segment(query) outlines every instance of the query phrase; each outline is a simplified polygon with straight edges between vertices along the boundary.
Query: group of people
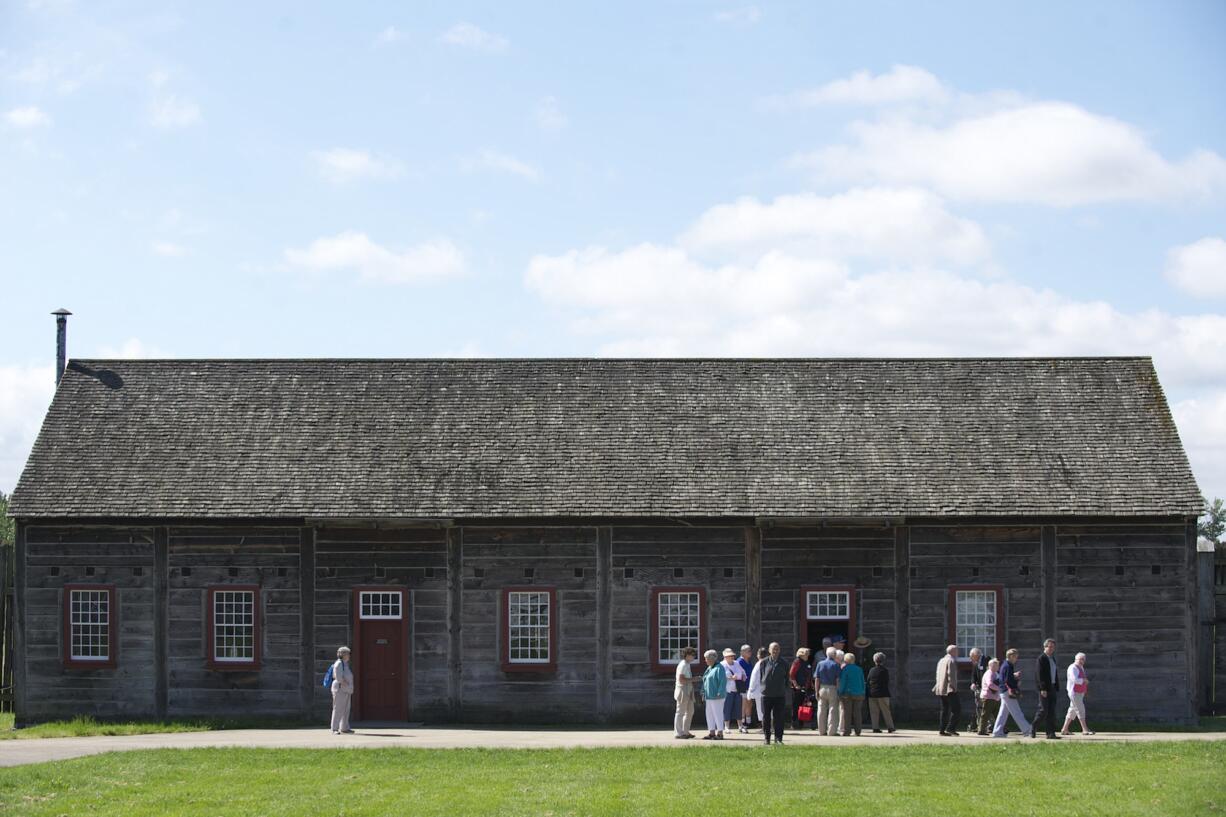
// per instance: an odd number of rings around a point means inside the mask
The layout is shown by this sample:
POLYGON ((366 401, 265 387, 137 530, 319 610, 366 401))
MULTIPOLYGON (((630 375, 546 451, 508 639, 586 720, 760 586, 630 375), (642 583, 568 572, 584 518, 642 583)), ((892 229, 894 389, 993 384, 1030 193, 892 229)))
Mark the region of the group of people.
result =
MULTIPOLYGON (((1058 739, 1071 734, 1070 728, 1075 720, 1079 722, 1083 734, 1095 735, 1088 725, 1085 703, 1089 680, 1085 665, 1086 653, 1077 653, 1073 662, 1061 673, 1055 655, 1056 642, 1049 638, 1044 643, 1042 652, 1036 660, 1035 677, 1038 700, 1033 720, 1028 722, 1020 706, 1023 695, 1018 649, 1006 650, 1004 661, 986 656, 976 647, 969 652, 971 680, 970 686, 976 710, 975 719, 968 730, 980 735, 1005 738, 1008 719, 1012 718, 1022 733, 1035 739, 1041 724, 1048 739, 1058 739), (1061 732, 1056 733, 1056 710, 1062 685, 1070 701, 1061 732)), ((960 718, 958 645, 949 645, 943 658, 938 662, 933 692, 941 701, 940 735, 958 735, 957 725, 960 718)))
POLYGON ((823 735, 861 735, 864 703, 867 697, 873 731, 881 733, 881 721, 891 733, 895 731, 889 704, 889 676, 883 652, 873 656, 874 665, 866 675, 839 635, 824 640, 825 658, 812 667, 810 649, 800 648, 791 663, 783 658, 777 641, 757 651, 756 657, 750 644, 742 645, 739 656, 729 647, 721 655, 714 650, 705 651, 706 670, 696 678, 691 665, 697 653, 693 647, 683 648, 675 673, 674 699, 676 704, 674 727, 676 740, 697 737, 690 731, 697 695, 703 699, 708 733, 703 740, 721 740, 731 730, 749 734, 756 713, 766 743, 782 744, 788 719, 798 729, 803 722, 810 723, 823 735))
MULTIPOLYGON (((683 648, 675 673, 674 698, 675 702, 674 737, 681 740, 697 737, 690 731, 697 698, 703 701, 708 732, 704 740, 723 740, 726 732, 750 733, 756 713, 766 744, 782 745, 787 722, 797 731, 807 726, 823 736, 861 735, 866 701, 873 733, 896 732, 890 705, 890 678, 884 653, 876 652, 866 675, 841 635, 823 639, 821 659, 814 664, 812 651, 802 646, 790 663, 782 657, 778 642, 754 651, 749 644, 742 645, 739 655, 730 648, 705 651, 706 669, 697 677, 691 665, 697 654, 693 647, 683 648)), ((1023 733, 1035 738, 1040 725, 1051 740, 1068 734, 1075 719, 1085 734, 1095 734, 1088 728, 1085 701, 1089 681, 1083 652, 1061 673, 1055 657, 1055 641, 1049 638, 1036 662, 1037 710, 1032 721, 1027 720, 1021 709, 1022 688, 1018 649, 1008 649, 1003 662, 974 648, 969 653, 970 689, 975 705, 975 718, 968 730, 980 735, 1006 738, 1009 717, 1023 733), (1063 685, 1070 701, 1062 731, 1056 733, 1056 704, 1063 685)), ((941 700, 940 735, 955 736, 961 716, 959 647, 951 644, 937 666, 933 692, 941 700)), ((855 645, 862 649, 872 643, 862 638, 855 645)))

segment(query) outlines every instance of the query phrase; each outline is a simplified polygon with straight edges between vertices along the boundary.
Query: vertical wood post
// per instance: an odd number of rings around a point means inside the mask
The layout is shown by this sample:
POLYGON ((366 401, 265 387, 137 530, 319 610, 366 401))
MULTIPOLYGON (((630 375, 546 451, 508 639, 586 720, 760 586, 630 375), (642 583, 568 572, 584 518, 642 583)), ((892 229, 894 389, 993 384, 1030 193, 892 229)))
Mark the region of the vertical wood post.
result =
POLYGON ((15 541, 13 570, 15 597, 14 643, 12 655, 13 665, 13 699, 14 723, 17 728, 25 725, 28 716, 26 697, 26 645, 25 628, 27 551, 26 536, 26 525, 18 519, 15 523, 15 541))
POLYGON ((610 667, 612 667, 611 635, 612 629, 611 579, 612 563, 612 526, 600 526, 597 530, 596 564, 597 646, 596 658, 597 702, 598 717, 602 721, 608 721, 612 715, 613 702, 610 667))
POLYGON ((1212 547, 1202 552, 1195 537, 1192 544, 1195 549, 1197 589, 1197 675, 1196 682, 1199 692, 1199 705, 1198 710, 1200 714, 1212 714, 1215 708, 1213 674, 1213 647, 1215 618, 1214 571, 1215 554, 1212 547))
POLYGON ((450 526, 446 530, 447 608, 448 645, 447 660, 448 671, 447 694, 449 717, 455 722, 462 718, 463 691, 462 686, 462 641, 463 583, 462 568, 463 562, 462 527, 450 526))
POLYGON ((1186 523, 1185 534, 1183 586, 1185 590, 1185 622, 1183 644, 1184 648, 1186 668, 1188 710, 1186 716, 1190 723, 1196 721, 1202 703, 1200 678, 1198 673, 1200 620, 1198 598, 1197 565, 1197 551, 1198 533, 1195 518, 1189 518, 1186 523))
POLYGON ((910 590, 910 527, 901 524, 894 529, 894 557, 893 561, 895 584, 894 604, 895 608, 895 656, 887 663, 895 677, 893 693, 897 702, 896 711, 910 717, 910 691, 909 687, 910 643, 909 612, 910 590))
POLYGON ((319 683, 316 679, 315 618, 314 614, 315 596, 316 561, 315 556, 316 532, 314 527, 304 526, 299 530, 300 640, 301 644, 300 663, 300 706, 304 718, 310 718, 314 703, 315 691, 319 683))
POLYGON ((762 645, 762 544, 763 538, 762 529, 757 525, 744 527, 745 545, 745 629, 747 642, 757 647, 762 645))
POLYGON ((1056 599, 1057 595, 1057 531, 1055 526, 1047 525, 1041 527, 1041 549, 1040 578, 1041 600, 1040 623, 1042 639, 1052 638, 1059 642, 1056 599))
POLYGON ((168 713, 168 689, 169 679, 168 660, 169 616, 168 593, 169 568, 168 549, 168 526, 160 525, 154 528, 153 539, 153 568, 154 600, 153 621, 154 651, 154 710, 157 718, 166 718, 168 713))

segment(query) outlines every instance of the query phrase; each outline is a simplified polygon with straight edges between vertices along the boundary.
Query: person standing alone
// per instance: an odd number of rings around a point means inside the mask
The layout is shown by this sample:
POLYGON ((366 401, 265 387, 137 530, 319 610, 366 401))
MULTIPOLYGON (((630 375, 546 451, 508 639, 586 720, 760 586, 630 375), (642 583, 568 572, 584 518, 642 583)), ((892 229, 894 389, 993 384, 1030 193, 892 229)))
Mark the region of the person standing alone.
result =
POLYGON ((957 722, 960 716, 960 703, 958 697, 958 674, 957 663, 958 647, 950 644, 946 649, 946 655, 938 662, 933 693, 939 697, 941 706, 940 731, 941 736, 957 736, 957 722))
POLYGON ((351 651, 349 647, 343 646, 337 650, 337 659, 332 668, 331 694, 333 701, 331 727, 333 734, 352 734, 349 721, 352 696, 354 689, 354 673, 350 667, 351 651))

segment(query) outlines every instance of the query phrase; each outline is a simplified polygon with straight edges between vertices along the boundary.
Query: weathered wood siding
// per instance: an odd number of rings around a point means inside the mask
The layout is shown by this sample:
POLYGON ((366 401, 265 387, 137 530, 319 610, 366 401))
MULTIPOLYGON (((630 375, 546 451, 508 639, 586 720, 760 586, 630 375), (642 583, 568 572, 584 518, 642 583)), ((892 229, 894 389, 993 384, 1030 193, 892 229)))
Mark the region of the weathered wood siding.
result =
MULTIPOLYGON (((1042 630, 1042 588, 1041 527, 1021 525, 973 526, 940 525, 910 527, 910 589, 909 600, 910 656, 908 670, 909 716, 920 720, 930 715, 935 724, 939 713, 939 701, 932 693, 936 665, 954 639, 949 622, 949 585, 999 585, 1003 588, 1004 648, 1019 648, 1026 686, 1033 682, 1032 664, 1044 637, 1042 630)), ((964 715, 974 710, 968 688, 963 690, 962 701, 964 715)), ((970 677, 966 674, 962 687, 969 687, 970 677)))
POLYGON ((299 692, 300 676, 299 531, 297 527, 233 526, 178 527, 168 529, 168 714, 172 716, 195 715, 211 716, 242 715, 281 717, 295 715, 300 711, 299 692), (226 585, 258 585, 261 617, 260 667, 253 670, 219 670, 207 667, 207 589, 226 585))
MULTIPOLYGON (((24 648, 20 723, 87 713, 108 718, 156 714, 163 694, 167 715, 325 715, 330 699, 318 682, 339 645, 354 642, 353 588, 382 585, 408 589, 410 671, 406 694, 410 719, 527 722, 604 721, 669 723, 672 673, 655 671, 651 639, 651 590, 662 587, 701 587, 706 594, 705 649, 780 641, 788 657, 796 652, 803 586, 854 586, 857 633, 873 640, 863 657, 885 651, 896 680, 895 696, 913 719, 935 719, 938 706, 930 691, 933 667, 950 641, 948 598, 950 585, 1000 585, 1005 644, 1021 649, 1025 687, 1032 689, 1034 660, 1046 635, 1057 637, 1062 667, 1080 650, 1089 654, 1092 718, 1187 720, 1195 698, 1195 595, 1191 589, 1194 549, 1186 525, 1139 520, 1110 524, 936 523, 753 527, 739 524, 496 524, 405 528, 281 525, 62 525, 21 523, 24 648), (206 666, 206 588, 226 584, 259 585, 262 617, 261 667, 250 671, 219 671, 206 666), (65 669, 62 662, 64 584, 114 584, 119 614, 116 668, 65 669), (505 672, 501 665, 504 587, 547 587, 556 589, 557 669, 549 672, 505 672), (747 633, 760 620, 761 640, 747 633), (154 623, 164 603, 165 627, 154 623), (303 563, 314 572, 304 584, 303 563), (760 597, 748 592, 759 581, 760 597)), ((1221 673, 1226 649, 1219 644, 1216 658, 1221 673)))
POLYGON ((873 641, 868 654, 881 650, 890 655, 894 650, 894 534, 892 529, 879 525, 860 527, 774 527, 763 531, 763 638, 764 642, 779 641, 786 655, 792 655, 798 646, 807 646, 817 652, 822 644, 807 644, 804 633, 799 632, 805 599, 801 597, 801 587, 855 587, 856 635, 864 635, 873 641))
POLYGON ((26 529, 25 650, 17 659, 24 662, 27 687, 23 711, 16 714, 24 721, 56 719, 82 714, 104 717, 148 716, 155 711, 153 615, 153 529, 148 527, 92 527, 27 525, 26 529), (64 586, 70 584, 114 584, 118 610, 117 659, 115 668, 65 668, 63 664, 64 636, 64 586))
POLYGON ((1195 631, 1190 633, 1187 588, 1195 583, 1195 549, 1188 543, 1183 525, 1059 526, 1057 561, 1059 656, 1062 669, 1079 652, 1087 652, 1087 671, 1092 683, 1086 700, 1089 718, 1112 719, 1174 720, 1193 716, 1192 695, 1197 683, 1190 671, 1189 649, 1195 642, 1195 631))
POLYGON ((596 527, 465 527, 462 531, 463 604, 462 623, 462 719, 469 721, 553 722, 596 719, 597 674, 606 670, 597 664, 597 612, 596 527), (557 642, 554 646, 557 669, 551 672, 503 672, 502 663, 504 616, 501 601, 503 587, 548 587, 556 589, 557 642))
MULTIPOLYGON (((706 589, 706 642, 701 649, 739 648, 745 639, 745 584, 746 580, 744 528, 740 526, 688 526, 675 524, 655 526, 613 526, 612 531, 611 578, 612 658, 612 720, 627 722, 671 722, 673 680, 671 670, 662 675, 653 669, 655 645, 651 643, 651 589, 657 587, 700 587, 706 589)), ((696 723, 703 721, 699 712, 696 723)))
POLYGON ((397 528, 378 530, 370 528, 324 526, 315 535, 315 652, 312 666, 313 712, 322 718, 331 706, 330 694, 320 683, 329 663, 335 662, 337 648, 342 645, 354 646, 353 593, 356 586, 384 586, 407 589, 410 640, 408 698, 409 717, 414 720, 443 718, 447 711, 446 547, 444 530, 433 528, 397 528))

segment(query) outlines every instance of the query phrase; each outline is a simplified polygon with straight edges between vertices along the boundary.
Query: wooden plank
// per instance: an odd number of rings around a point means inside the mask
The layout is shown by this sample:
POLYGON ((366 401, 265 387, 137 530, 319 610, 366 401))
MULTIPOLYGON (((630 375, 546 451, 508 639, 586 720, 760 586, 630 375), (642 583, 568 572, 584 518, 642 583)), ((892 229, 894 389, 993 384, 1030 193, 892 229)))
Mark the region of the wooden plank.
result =
POLYGON ((305 718, 310 716, 316 687, 315 674, 315 561, 316 533, 313 527, 305 526, 299 532, 299 622, 301 643, 300 660, 300 707, 305 718))
POLYGON ((762 592, 763 536, 762 529, 757 526, 745 526, 744 531, 745 557, 745 630, 747 643, 759 646, 762 642, 762 592))
MULTIPOLYGON (((596 667, 609 667, 613 665, 611 642, 612 624, 611 583, 612 561, 612 527, 602 525, 597 531, 596 558, 596 580, 597 640, 595 661, 596 667)), ((613 702, 611 679, 608 672, 599 672, 597 676, 597 694, 598 714, 601 721, 605 722, 611 717, 613 702)))
POLYGON ((1041 628, 1044 638, 1058 638, 1057 603, 1057 542, 1056 527, 1048 525, 1042 527, 1040 570, 1040 584, 1042 602, 1041 609, 1041 628))
MULTIPOLYGON (((895 677, 893 693, 897 700, 897 711, 910 715, 909 671, 910 657, 910 528, 906 526, 895 527, 893 570, 895 582, 894 591, 894 634, 895 654, 887 660, 887 665, 895 677)), ((865 664, 871 666, 871 660, 865 664)))
POLYGON ((13 703, 14 725, 19 728, 25 724, 27 715, 26 674, 26 645, 24 611, 26 599, 26 535, 25 524, 20 520, 16 520, 15 526, 14 571, 14 583, 16 607, 15 611, 13 648, 14 666, 13 684, 14 688, 13 703))
POLYGON ((462 677, 463 633, 462 629, 463 607, 463 528, 449 527, 446 531, 448 611, 447 617, 448 637, 448 649, 447 653, 448 669, 447 698, 451 720, 460 720, 463 712, 463 687, 462 677))
POLYGON ((1194 721, 1200 710, 1201 699, 1201 687, 1198 674, 1200 630, 1199 606, 1197 600, 1199 586, 1196 580, 1196 563, 1198 534, 1196 518, 1189 518, 1186 528, 1186 537, 1183 562, 1184 567, 1186 603, 1183 638, 1186 667, 1187 705, 1186 718, 1190 721, 1194 721))
POLYGON ((154 529, 153 563, 154 602, 152 614, 154 630, 153 634, 154 646, 154 714, 159 718, 165 718, 168 710, 168 628, 169 624, 168 587, 169 564, 168 559, 168 530, 164 525, 154 529))

